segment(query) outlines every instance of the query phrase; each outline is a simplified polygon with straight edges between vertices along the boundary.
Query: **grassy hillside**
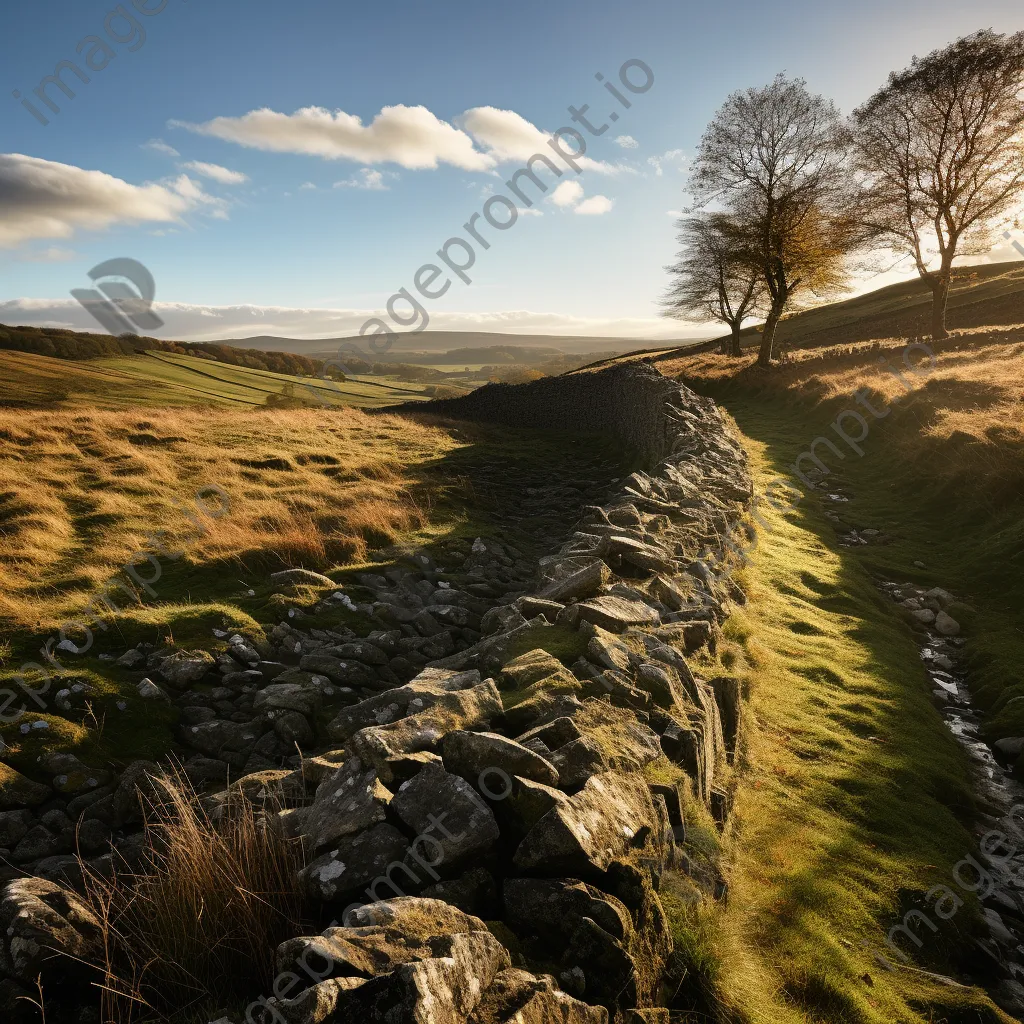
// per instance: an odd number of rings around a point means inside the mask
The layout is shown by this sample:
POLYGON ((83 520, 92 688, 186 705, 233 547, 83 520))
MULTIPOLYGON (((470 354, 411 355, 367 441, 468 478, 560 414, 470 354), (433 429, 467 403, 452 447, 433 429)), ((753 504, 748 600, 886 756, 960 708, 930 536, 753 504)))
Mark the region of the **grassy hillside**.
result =
POLYGON ((391 378, 362 377, 339 383, 220 363, 192 356, 152 351, 137 355, 75 361, 18 352, 0 351, 0 406, 51 406, 56 403, 77 407, 116 409, 132 406, 184 406, 207 405, 238 408, 268 405, 268 398, 290 392, 298 399, 312 401, 308 388, 334 406, 365 408, 430 397, 432 391, 423 385, 391 378))
MULTIPOLYGON (((778 327, 777 341, 782 350, 899 337, 910 338, 927 337, 930 331, 931 293, 918 277, 871 292, 842 302, 832 303, 789 316, 778 327)), ((955 268, 948 305, 947 326, 952 331, 989 327, 1009 327, 1024 324, 1024 261, 968 265, 955 268)), ((759 345, 760 335, 753 326, 743 332, 745 345, 759 345)))

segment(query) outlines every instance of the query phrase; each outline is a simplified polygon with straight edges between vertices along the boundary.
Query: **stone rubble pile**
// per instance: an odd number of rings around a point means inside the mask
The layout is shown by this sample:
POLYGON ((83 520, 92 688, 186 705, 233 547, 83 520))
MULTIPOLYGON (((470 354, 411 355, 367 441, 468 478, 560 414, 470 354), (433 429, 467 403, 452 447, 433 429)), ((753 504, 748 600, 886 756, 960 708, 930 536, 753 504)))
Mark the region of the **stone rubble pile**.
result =
MULTIPOLYGON (((383 575, 363 575, 358 602, 319 575, 295 569, 274 576, 277 587, 325 587, 324 603, 347 603, 381 626, 366 633, 303 628, 301 613, 277 624, 266 642, 231 634, 222 654, 137 647, 118 660, 141 673, 139 696, 172 703, 180 711, 179 740, 194 752, 183 768, 215 815, 232 793, 244 793, 284 834, 301 839, 308 859, 300 881, 327 930, 287 941, 278 950, 279 969, 297 980, 287 990, 253 994, 247 1019, 305 1024, 358 1021, 488 1024, 668 1021, 667 1005, 682 980, 658 890, 666 871, 681 872, 719 896, 723 883, 692 861, 686 846, 687 807, 702 802, 724 823, 730 795, 719 783, 740 729, 740 685, 729 676, 703 680, 691 670, 687 655, 716 645, 731 603, 745 600, 733 582, 712 576, 697 555, 718 543, 752 497, 745 456, 712 403, 642 367, 643 387, 657 389, 660 459, 620 482, 612 499, 584 507, 575 530, 559 550, 532 563, 506 542, 481 537, 470 544, 457 581, 423 553, 383 575), (644 770, 658 763, 676 782, 652 784, 644 770)), ((0 845, 26 875, 8 884, 0 908, 0 965, 7 997, 34 984, 45 945, 88 960, 96 924, 75 896, 76 862, 68 854, 75 829, 83 854, 100 858, 110 841, 125 858, 138 853, 139 790, 158 766, 137 761, 120 779, 92 771, 70 755, 51 755, 52 788, 21 778, 3 788, 0 845), (50 811, 55 788, 65 799, 50 811)))

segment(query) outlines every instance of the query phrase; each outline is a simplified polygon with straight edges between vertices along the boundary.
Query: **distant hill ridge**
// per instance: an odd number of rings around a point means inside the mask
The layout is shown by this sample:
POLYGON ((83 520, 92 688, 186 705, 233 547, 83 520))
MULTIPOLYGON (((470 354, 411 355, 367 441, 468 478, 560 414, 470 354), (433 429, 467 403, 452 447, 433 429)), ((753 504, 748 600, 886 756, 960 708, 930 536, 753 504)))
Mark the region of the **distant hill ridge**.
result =
MULTIPOLYGON (((524 361, 522 357, 498 360, 492 353, 496 349, 536 350, 554 355, 566 354, 623 352, 655 344, 642 338, 623 338, 596 336, 569 336, 449 331, 438 330, 412 334, 400 334, 389 353, 372 353, 374 359, 408 361, 447 362, 449 356, 455 361, 471 362, 524 361), (486 352, 485 358, 471 358, 465 354, 473 351, 486 352)), ((366 338, 357 335, 348 337, 301 339, 266 336, 224 340, 220 344, 263 350, 270 349, 318 356, 335 355, 341 346, 353 346, 364 353, 371 354, 366 338)))
POLYGON ((134 335, 118 336, 71 331, 65 329, 22 326, 8 326, 0 324, 0 350, 18 351, 66 360, 88 360, 138 354, 147 351, 160 351, 192 356, 232 365, 284 374, 303 376, 319 375, 323 367, 323 360, 289 352, 243 349, 224 343, 201 342, 197 343, 170 341, 134 335))

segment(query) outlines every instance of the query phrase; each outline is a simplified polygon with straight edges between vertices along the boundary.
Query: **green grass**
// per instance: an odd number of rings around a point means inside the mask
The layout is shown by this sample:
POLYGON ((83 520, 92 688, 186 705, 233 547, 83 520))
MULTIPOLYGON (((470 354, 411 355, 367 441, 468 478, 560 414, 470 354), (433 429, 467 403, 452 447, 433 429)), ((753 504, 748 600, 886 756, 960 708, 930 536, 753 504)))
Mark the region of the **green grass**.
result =
MULTIPOLYGON (((909 628, 879 593, 857 555, 835 547, 832 530, 816 500, 788 513, 765 512, 769 524, 742 575, 750 600, 728 621, 725 660, 750 686, 740 777, 728 845, 729 898, 720 911, 669 888, 668 904, 677 936, 702 983, 687 1010, 697 1015, 711 997, 717 1019, 769 1024, 835 1021, 866 1024, 1004 1020, 978 989, 950 989, 902 966, 888 972, 875 961, 891 929, 913 905, 928 909, 923 897, 934 884, 951 884, 951 869, 972 844, 966 827, 974 808, 965 758, 930 701, 930 688, 909 628)), ((746 408, 736 411, 753 449, 758 480, 762 488, 786 463, 789 446, 800 441, 805 424, 746 408)), ((977 965, 971 940, 978 927, 976 908, 967 905, 935 935, 928 931, 917 967, 947 975, 977 965)))
POLYGON ((309 397, 309 388, 332 406, 370 408, 428 397, 422 385, 392 378, 360 376, 335 385, 321 380, 237 366, 191 356, 152 351, 140 355, 82 361, 64 360, 24 353, 0 351, 0 404, 31 405, 63 404, 116 409, 132 406, 183 406, 208 405, 239 408, 264 406, 269 396, 281 394, 288 385, 298 397, 309 397))

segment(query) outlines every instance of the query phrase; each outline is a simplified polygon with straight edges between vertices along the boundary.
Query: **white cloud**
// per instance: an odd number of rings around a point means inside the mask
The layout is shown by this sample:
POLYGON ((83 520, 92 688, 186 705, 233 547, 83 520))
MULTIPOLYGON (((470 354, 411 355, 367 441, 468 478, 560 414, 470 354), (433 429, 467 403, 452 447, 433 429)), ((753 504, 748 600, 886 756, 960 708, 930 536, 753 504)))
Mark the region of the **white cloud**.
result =
POLYGON ((312 182, 307 181, 300 185, 299 188, 300 191, 304 191, 317 190, 317 186, 312 182))
MULTIPOLYGON (((458 120, 458 124, 467 131, 496 163, 524 163, 537 153, 542 153, 558 163, 549 147, 551 136, 512 110, 505 110, 489 106, 468 109, 458 120)), ((617 174, 622 168, 583 156, 577 161, 582 169, 611 174, 617 174)), ((576 147, 570 139, 565 139, 560 143, 567 151, 576 147)))
POLYGON ((384 173, 378 170, 367 168, 362 168, 359 176, 333 183, 333 188, 352 188, 377 191, 388 190, 389 186, 384 183, 384 173))
MULTIPOLYGON (((314 106, 286 114, 264 108, 236 117, 221 116, 200 124, 172 121, 168 124, 260 150, 313 155, 328 159, 344 159, 367 165, 394 163, 409 169, 435 168, 442 163, 472 171, 492 171, 500 164, 524 162, 538 152, 555 159, 548 146, 552 136, 513 111, 487 106, 468 109, 454 125, 442 120, 424 106, 395 105, 383 108, 367 126, 358 116, 314 106)), ((577 162, 584 169, 612 175, 633 170, 623 165, 609 164, 583 155, 577 162)), ((568 138, 561 143, 568 149, 574 146, 568 138)))
POLYGON ((682 149, 672 149, 659 156, 648 157, 647 162, 654 170, 656 176, 663 176, 666 169, 671 171, 684 172, 688 170, 690 160, 682 149))
POLYGON ((614 140, 617 145, 624 149, 635 149, 639 147, 639 142, 631 136, 627 135, 620 135, 614 140))
POLYGON ((226 216, 223 201, 208 195, 184 174, 166 184, 149 183, 136 186, 106 173, 19 154, 0 154, 0 248, 12 248, 31 239, 70 238, 79 230, 100 230, 117 223, 174 222, 191 210, 204 207, 214 216, 226 216))
POLYGON ((551 201, 556 205, 560 207, 565 207, 572 206, 581 200, 584 195, 584 190, 578 181, 564 181, 554 191, 551 196, 551 201))
POLYGON ((584 200, 576 206, 574 212, 581 215, 602 215, 609 212, 613 207, 614 201, 603 195, 595 195, 584 200))
POLYGON ((218 117, 202 124, 170 122, 174 126, 260 150, 306 154, 329 159, 344 159, 366 164, 391 162, 410 169, 435 168, 442 162, 471 171, 489 170, 495 164, 492 158, 477 151, 466 133, 441 120, 423 106, 394 105, 383 108, 368 126, 359 117, 340 111, 333 112, 321 107, 305 107, 289 115, 264 108, 236 117, 218 117))
POLYGON ((176 149, 165 142, 161 139, 151 139, 139 147, 151 151, 175 158, 179 157, 180 153, 176 149))
MULTIPOLYGON (((249 305, 227 306, 206 306, 156 301, 152 308, 167 325, 156 334, 161 338, 197 341, 244 339, 260 335, 297 338, 331 339, 355 336, 368 317, 386 315, 382 310, 341 308, 297 308, 249 305)), ((431 310, 431 330, 477 331, 569 336, 608 337, 608 348, 642 347, 644 341, 711 337, 715 332, 706 325, 690 325, 657 317, 602 318, 522 310, 483 312, 431 310)), ((20 299, 0 302, 0 323, 57 327, 79 330, 95 330, 95 320, 73 299, 20 299)), ((429 342, 429 335, 419 334, 409 338, 399 337, 392 352, 423 349, 429 342)))
POLYGON ((195 173, 224 184, 242 184, 249 180, 248 176, 243 173, 231 170, 220 165, 196 161, 192 161, 182 165, 184 169, 193 171, 195 173))

